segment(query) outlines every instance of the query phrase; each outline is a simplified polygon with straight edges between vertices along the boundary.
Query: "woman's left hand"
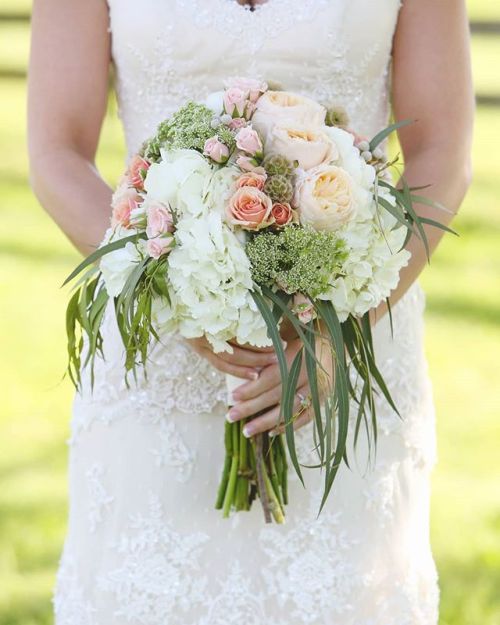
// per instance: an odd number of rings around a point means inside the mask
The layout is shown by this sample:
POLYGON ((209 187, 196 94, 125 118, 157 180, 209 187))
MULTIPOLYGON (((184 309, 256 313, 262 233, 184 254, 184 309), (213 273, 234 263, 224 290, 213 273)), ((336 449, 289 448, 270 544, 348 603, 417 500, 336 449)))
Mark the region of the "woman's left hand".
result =
MULTIPOLYGON (((237 402, 229 411, 227 419, 232 422, 250 417, 266 409, 270 404, 275 406, 262 414, 248 421, 244 428, 244 434, 249 437, 261 432, 270 431, 274 433, 281 433, 284 429, 284 424, 280 422, 280 408, 279 403, 281 398, 282 388, 279 365, 273 364, 262 369, 258 379, 239 386, 233 393, 233 398, 237 402)), ((308 423, 312 418, 310 403, 310 393, 305 365, 303 365, 298 379, 294 413, 298 415, 294 423, 294 428, 296 429, 308 423)), ((288 365, 289 366, 302 346, 300 339, 289 340, 285 353, 288 365)))

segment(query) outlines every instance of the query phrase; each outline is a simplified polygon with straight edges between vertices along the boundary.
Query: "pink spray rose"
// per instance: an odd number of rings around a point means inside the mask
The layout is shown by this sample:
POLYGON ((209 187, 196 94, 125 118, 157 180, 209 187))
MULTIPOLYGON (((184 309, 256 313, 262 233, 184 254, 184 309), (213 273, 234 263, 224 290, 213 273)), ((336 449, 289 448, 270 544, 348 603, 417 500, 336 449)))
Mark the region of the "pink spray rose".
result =
POLYGON ((138 195, 135 189, 128 188, 121 191, 113 197, 112 210, 112 225, 115 226, 119 225, 126 228, 130 227, 130 219, 131 213, 142 201, 142 197, 138 195))
POLYGON ((275 224, 279 226, 283 226, 288 224, 292 221, 294 216, 293 211, 289 203, 275 203, 272 208, 271 214, 274 220, 275 224))
POLYGON ((236 135, 236 144, 239 149, 253 156, 262 154, 263 147, 262 142, 257 132, 250 127, 246 127, 240 129, 236 135))
POLYGON ((270 198, 260 190, 254 187, 242 187, 236 191, 230 200, 226 208, 227 217, 230 223, 237 225, 250 230, 257 230, 266 227, 272 223, 271 210, 272 212, 272 202, 270 198))
POLYGON ((258 173, 253 171, 242 174, 237 180, 236 183, 237 188, 246 187, 253 187, 258 189, 262 191, 264 187, 267 177, 267 173, 258 173))
POLYGON ((221 164, 225 163, 228 159, 229 155, 229 149, 224 143, 219 140, 217 136, 214 136, 206 141, 204 145, 204 154, 210 158, 215 162, 221 164))
POLYGON ((251 78, 237 77, 228 81, 228 86, 237 88, 248 94, 247 96, 251 103, 255 103, 264 92, 267 91, 268 87, 267 83, 251 78))
POLYGON ((245 111, 248 101, 246 92, 239 88, 235 87, 231 87, 225 91, 223 96, 224 108, 225 112, 233 117, 244 117, 245 111))
POLYGON ((130 163, 129 168, 127 173, 129 182, 131 186, 140 191, 144 190, 144 183, 143 172, 147 172, 151 164, 145 159, 138 155, 135 155, 130 163))
POLYGON ((169 208, 161 204, 155 204, 148 207, 147 214, 147 225, 146 232, 149 239, 152 239, 173 231, 173 219, 169 208))
POLYGON ((300 322, 306 324, 316 317, 315 311, 313 306, 309 299, 300 294, 296 294, 293 301, 294 305, 293 307, 293 311, 297 316, 300 322))
POLYGON ((158 237, 150 239, 146 242, 146 248, 147 252, 152 258, 157 259, 163 255, 171 251, 173 242, 173 238, 170 234, 166 236, 158 237))
POLYGON ((265 174, 266 170, 255 162, 253 159, 248 156, 243 156, 238 156, 236 160, 236 165, 243 171, 252 171, 257 174, 265 174))
POLYGON ((245 127, 247 124, 247 120, 244 118, 234 118, 227 124, 230 129, 233 130, 238 130, 241 128, 245 127))

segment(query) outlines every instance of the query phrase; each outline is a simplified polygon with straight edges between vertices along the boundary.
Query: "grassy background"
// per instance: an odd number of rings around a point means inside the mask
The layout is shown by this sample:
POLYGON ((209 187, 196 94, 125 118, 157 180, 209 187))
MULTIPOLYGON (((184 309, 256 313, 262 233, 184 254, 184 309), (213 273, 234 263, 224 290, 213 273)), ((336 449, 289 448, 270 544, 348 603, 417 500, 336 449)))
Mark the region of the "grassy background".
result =
MULTIPOLYGON (((44 625, 51 622, 50 595, 65 529, 66 511, 66 440, 72 390, 67 382, 61 382, 65 361, 63 317, 67 294, 57 287, 78 258, 76 254, 36 203, 28 189, 24 131, 25 86, 22 80, 0 80, 1 158, 0 165, 0 301, 0 359, 0 625, 44 625)), ((500 625, 500 470, 497 447, 500 437, 500 395, 498 389, 498 348, 500 344, 500 177, 500 109, 479 109, 474 148, 475 181, 456 224, 462 239, 446 239, 422 281, 428 295, 426 343, 437 406, 440 461, 434 476, 432 530, 434 549, 441 576, 442 600, 441 625, 500 625)), ((500 63, 500 39, 479 37, 472 42, 477 89, 499 94, 498 67, 500 63)), ((28 47, 28 25, 0 23, 0 68, 25 68, 28 47)), ((123 148, 119 124, 111 102, 98 160, 106 177, 113 183, 122 166, 123 148)), ((500 3, 492 0, 470 0, 471 16, 482 19, 500 19, 500 3)), ((0 12, 29 10, 28 0, 0 0, 0 12)))

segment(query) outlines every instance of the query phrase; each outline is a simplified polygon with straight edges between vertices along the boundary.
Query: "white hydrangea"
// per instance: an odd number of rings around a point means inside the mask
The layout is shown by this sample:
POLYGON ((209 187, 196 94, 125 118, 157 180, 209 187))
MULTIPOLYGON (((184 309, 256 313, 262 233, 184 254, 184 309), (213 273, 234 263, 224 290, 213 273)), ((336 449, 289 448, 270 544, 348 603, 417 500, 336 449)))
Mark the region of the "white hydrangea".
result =
POLYGON ((179 331, 186 339, 205 335, 216 351, 226 351, 230 349, 227 341, 236 337, 258 345, 265 344, 265 322, 253 304, 249 291, 253 287, 249 261, 240 243, 228 227, 223 223, 220 215, 214 212, 208 212, 194 217, 188 216, 178 222, 175 236, 177 245, 171 253, 169 259, 168 277, 176 298, 179 331))
MULTIPOLYGON (((362 209, 357 212, 355 219, 345 225, 339 234, 347 244, 347 258, 342 267, 342 276, 335 279, 330 288, 319 297, 332 301, 341 321, 345 320, 349 314, 361 316, 384 301, 397 286, 401 269, 408 264, 410 253, 402 248, 406 235, 406 231, 389 212, 377 205, 373 198, 374 178, 374 170, 361 159, 358 150, 352 146, 352 141, 345 138, 348 133, 332 128, 340 154, 341 166, 346 168, 366 195, 362 195, 362 209)), ((394 204, 394 198, 383 187, 377 191, 386 200, 394 204)))
MULTIPOLYGON (((113 251, 104 255, 100 261, 100 268, 107 291, 110 297, 116 297, 121 293, 128 278, 137 265, 143 259, 141 241, 137 244, 128 242, 124 247, 113 251)), ((107 229, 101 246, 111 242, 131 236, 137 233, 136 230, 119 227, 116 227, 107 229)))
POLYGON ((200 153, 194 150, 181 149, 170 151, 162 150, 162 161, 151 165, 147 173, 144 183, 145 190, 151 200, 158 201, 168 205, 180 216, 186 214, 195 216, 201 214, 206 208, 203 198, 205 186, 213 171, 212 167, 200 153))

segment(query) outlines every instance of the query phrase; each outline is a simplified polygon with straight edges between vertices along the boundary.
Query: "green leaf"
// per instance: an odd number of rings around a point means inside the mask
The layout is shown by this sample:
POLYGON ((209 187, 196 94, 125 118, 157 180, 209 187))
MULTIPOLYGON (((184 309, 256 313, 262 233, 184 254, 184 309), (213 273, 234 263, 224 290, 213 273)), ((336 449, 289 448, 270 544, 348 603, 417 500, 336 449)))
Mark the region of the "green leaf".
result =
POLYGON ((292 363, 288 379, 286 385, 283 401, 283 411, 285 423, 285 436, 291 461, 299 478, 304 486, 304 483, 298 459, 295 445, 294 422, 294 406, 298 380, 300 373, 302 362, 303 347, 299 349, 292 363))
POLYGON ((459 234, 451 228, 432 219, 424 217, 419 217, 420 221, 425 224, 432 226, 445 231, 456 236, 459 236, 459 234))
POLYGON ((410 221, 406 217, 404 211, 398 209, 398 207, 393 205, 383 197, 377 197, 377 204, 381 206, 395 218, 399 222, 413 234, 415 233, 410 221))
POLYGON ((259 310, 262 315, 267 327, 268 334, 272 341, 277 355, 282 384, 281 411, 281 416, 283 413, 283 403, 286 383, 288 376, 288 367, 281 337, 274 317, 271 309, 262 294, 254 288, 251 292, 251 294, 259 310))
POLYGON ((305 339, 311 350, 305 350, 305 361, 311 395, 311 400, 314 413, 315 426, 319 437, 319 443, 321 464, 323 463, 325 450, 324 441, 324 431, 322 417, 320 395, 318 386, 316 358, 315 351, 316 343, 314 331, 314 320, 310 320, 309 324, 311 331, 305 333, 305 339), (313 351, 313 357, 311 354, 313 351))
POLYGON ((105 255, 111 252, 124 247, 129 242, 135 243, 142 239, 146 239, 147 237, 146 233, 138 233, 124 238, 105 245, 99 248, 82 261, 71 273, 62 284, 63 287, 71 281, 87 267, 95 262, 105 255))
POLYGON ((389 126, 375 135, 370 142, 370 151, 372 151, 394 131, 413 123, 416 120, 402 120, 404 121, 397 122, 389 126))

